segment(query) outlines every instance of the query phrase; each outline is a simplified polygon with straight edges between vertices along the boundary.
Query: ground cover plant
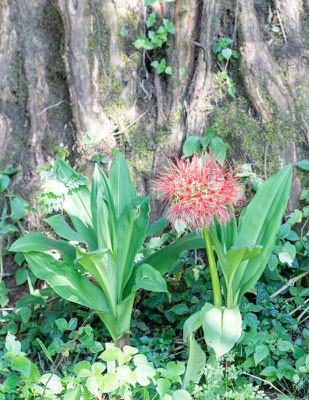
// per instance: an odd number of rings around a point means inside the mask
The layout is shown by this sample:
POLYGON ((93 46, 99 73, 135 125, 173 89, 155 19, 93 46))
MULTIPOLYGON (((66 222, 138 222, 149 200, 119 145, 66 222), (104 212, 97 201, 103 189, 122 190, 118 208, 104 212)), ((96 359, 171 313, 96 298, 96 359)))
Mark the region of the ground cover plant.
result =
MULTIPOLYGON (((236 219, 230 202, 215 203, 209 215, 214 218, 216 209, 226 217, 222 225, 218 217, 205 225, 205 215, 199 214, 205 241, 191 228, 195 226, 189 212, 180 215, 175 212, 171 229, 167 230, 167 219, 163 218, 149 226, 149 196, 138 198, 130 179, 128 167, 122 154, 117 153, 108 177, 96 166, 89 190, 86 179, 76 172, 64 161, 58 160, 52 170, 47 171, 47 185, 41 199, 50 212, 55 209, 60 213, 45 220, 62 239, 52 239, 40 233, 27 234, 14 243, 10 251, 24 254, 31 271, 39 278, 47 281, 49 288, 32 290, 30 294, 19 300, 13 310, 2 308, 0 338, 1 375, 0 399, 161 399, 165 400, 188 399, 297 399, 306 395, 309 369, 307 315, 307 290, 304 286, 308 267, 308 241, 305 229, 308 218, 306 207, 296 211, 282 224, 291 178, 291 167, 284 168, 259 187, 257 193, 236 219), (113 258, 112 269, 105 259, 107 249, 113 258), (299 234, 293 230, 297 220, 302 223, 299 234), (214 208, 223 205, 230 207, 223 210, 214 208)), ((222 190, 222 184, 231 179, 231 186, 226 186, 228 199, 234 189, 236 194, 234 205, 243 196, 244 184, 234 174, 226 175, 220 161, 201 153, 201 157, 194 153, 193 159, 173 165, 169 161, 165 174, 173 167, 173 178, 179 177, 177 169, 194 167, 194 171, 208 173, 207 190, 222 190)), ((178 203, 175 193, 169 198, 171 206, 178 203)), ((173 186, 167 181, 169 193, 173 186)), ((173 208, 167 208, 168 218, 173 208)), ((308 200, 303 192, 302 200, 308 200)))

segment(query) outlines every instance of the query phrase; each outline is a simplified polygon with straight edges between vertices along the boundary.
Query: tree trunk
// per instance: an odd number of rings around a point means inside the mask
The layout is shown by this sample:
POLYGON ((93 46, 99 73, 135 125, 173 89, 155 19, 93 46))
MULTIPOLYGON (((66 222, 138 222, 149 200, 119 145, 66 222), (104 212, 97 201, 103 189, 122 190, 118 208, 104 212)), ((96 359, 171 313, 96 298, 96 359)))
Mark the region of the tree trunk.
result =
MULTIPOLYGON (((216 122, 216 135, 227 141, 229 158, 241 163, 252 162, 257 173, 267 177, 282 166, 305 158, 309 143, 308 23, 304 17, 309 7, 306 0, 245 0, 180 0, 158 3, 144 8, 144 0, 18 0, 0 0, 0 31, 1 35, 0 56, 0 169, 10 165, 24 170, 22 191, 27 187, 30 192, 37 183, 36 167, 53 161, 56 155, 55 147, 61 143, 71 152, 70 161, 89 176, 92 167, 91 158, 96 153, 112 157, 111 148, 119 147, 126 152, 140 194, 150 193, 157 169, 165 163, 166 158, 180 153, 185 139, 191 135, 202 135, 207 127, 216 122), (230 62, 227 69, 236 84, 236 99, 232 98, 224 89, 220 89, 214 81, 221 67, 212 51, 213 44, 221 37, 234 38, 233 48, 239 50, 241 57, 239 61, 230 62), (157 20, 168 19, 175 25, 175 35, 169 34, 167 43, 155 51, 138 50, 133 44, 137 36, 147 35, 146 20, 150 12, 156 12, 157 20), (172 69, 172 75, 160 74, 150 65, 151 61, 163 58, 172 69), (280 29, 281 35, 272 31, 272 25, 280 29)), ((296 208, 301 185, 294 166, 294 180, 289 210, 296 208)), ((153 219, 162 214, 160 206, 153 201, 153 219)))

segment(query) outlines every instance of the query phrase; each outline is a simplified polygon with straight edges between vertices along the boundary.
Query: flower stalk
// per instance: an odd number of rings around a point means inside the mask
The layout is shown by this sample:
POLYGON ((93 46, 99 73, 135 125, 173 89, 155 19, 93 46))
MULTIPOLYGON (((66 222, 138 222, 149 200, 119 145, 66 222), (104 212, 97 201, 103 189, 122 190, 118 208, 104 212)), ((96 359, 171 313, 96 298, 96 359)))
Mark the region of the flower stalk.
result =
POLYGON ((221 307, 222 305, 222 299, 218 273, 215 259, 212 244, 211 238, 209 233, 209 229, 208 231, 204 225, 203 232, 205 241, 207 256, 209 264, 211 279, 213 290, 214 306, 217 307, 221 307))

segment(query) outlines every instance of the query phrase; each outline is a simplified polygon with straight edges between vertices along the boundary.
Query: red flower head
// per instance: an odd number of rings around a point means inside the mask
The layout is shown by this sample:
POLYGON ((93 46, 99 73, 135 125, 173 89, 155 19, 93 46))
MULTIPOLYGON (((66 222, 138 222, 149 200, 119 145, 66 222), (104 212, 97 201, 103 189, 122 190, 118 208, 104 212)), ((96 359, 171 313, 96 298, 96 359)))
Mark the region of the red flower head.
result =
POLYGON ((212 154, 205 153, 200 159, 196 152, 191 161, 189 159, 183 160, 176 159, 176 164, 169 159, 168 164, 163 170, 159 172, 159 178, 155 185, 155 190, 162 193, 161 201, 168 200, 170 206, 165 216, 174 224, 176 219, 184 220, 193 228, 197 228, 201 230, 205 227, 207 230, 213 222, 215 217, 220 224, 228 222, 234 214, 234 208, 243 196, 244 192, 239 179, 235 178, 233 170, 225 165, 220 165, 216 158, 212 154))

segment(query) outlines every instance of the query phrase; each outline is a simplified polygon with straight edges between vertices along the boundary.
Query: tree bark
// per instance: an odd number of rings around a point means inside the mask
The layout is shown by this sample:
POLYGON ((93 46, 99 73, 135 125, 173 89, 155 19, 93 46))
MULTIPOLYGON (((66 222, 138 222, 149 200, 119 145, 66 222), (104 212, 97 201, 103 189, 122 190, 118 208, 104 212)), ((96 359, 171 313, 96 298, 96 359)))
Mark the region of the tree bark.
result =
MULTIPOLYGON (((260 175, 268 176, 282 166, 306 157, 309 144, 308 28, 305 16, 309 6, 306 0, 245 0, 176 0, 172 2, 157 2, 145 9, 143 0, 35 0, 0 0, 0 145, 0 170, 9 165, 23 169, 23 190, 38 185, 36 167, 53 161, 56 155, 55 147, 61 143, 69 150, 71 163, 89 176, 92 168, 91 157, 98 152, 112 157, 111 148, 118 147, 125 151, 140 194, 150 193, 157 171, 165 162, 166 158, 179 154, 186 138, 191 135, 202 135, 207 127, 216 122, 216 135, 221 137, 228 143, 228 156, 239 163, 252 162, 260 175), (236 100, 220 89, 214 81, 220 66, 211 48, 220 37, 234 37, 233 47, 241 52, 241 61, 229 63, 228 70, 236 84, 236 100), (156 11, 158 21, 167 18, 173 22, 176 31, 158 53, 136 49, 132 44, 137 36, 148 34, 145 22, 149 13, 156 11), (149 64, 155 57, 164 57, 173 70, 172 76, 157 73, 149 64), (280 28, 282 35, 271 31, 273 24, 280 28)), ((294 166, 293 190, 289 206, 290 212, 297 206, 301 183, 294 166)), ((153 220, 162 214, 161 206, 152 200, 153 220)))

